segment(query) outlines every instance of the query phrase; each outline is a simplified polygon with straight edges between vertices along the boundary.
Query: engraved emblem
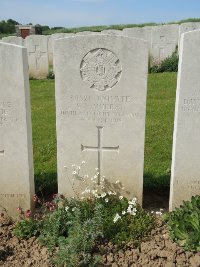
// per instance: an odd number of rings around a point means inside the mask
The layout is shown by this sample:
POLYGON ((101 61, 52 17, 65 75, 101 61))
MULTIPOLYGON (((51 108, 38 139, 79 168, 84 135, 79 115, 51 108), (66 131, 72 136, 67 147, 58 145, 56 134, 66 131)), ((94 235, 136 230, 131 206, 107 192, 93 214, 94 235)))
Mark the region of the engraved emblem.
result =
POLYGON ((102 48, 98 49, 91 50, 88 54, 86 54, 81 63, 80 70, 81 76, 83 80, 83 81, 87 82, 90 87, 96 90, 101 91, 105 91, 110 89, 115 85, 116 85, 120 78, 122 70, 120 62, 117 56, 112 52, 106 49, 102 48))

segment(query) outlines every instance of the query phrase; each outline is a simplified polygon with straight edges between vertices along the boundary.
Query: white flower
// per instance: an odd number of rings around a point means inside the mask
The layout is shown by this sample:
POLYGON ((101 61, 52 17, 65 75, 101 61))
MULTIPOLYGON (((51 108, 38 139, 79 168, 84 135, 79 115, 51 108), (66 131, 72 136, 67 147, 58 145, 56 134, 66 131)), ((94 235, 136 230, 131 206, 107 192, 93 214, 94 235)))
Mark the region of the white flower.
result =
POLYGON ((112 191, 109 191, 108 194, 111 195, 112 195, 112 191))
POLYGON ((80 170, 82 168, 79 166, 77 166, 77 169, 80 170))
POLYGON ((122 211, 122 215, 125 215, 126 213, 126 211, 122 211))
POLYGON ((91 193, 95 195, 97 192, 97 190, 91 190, 91 193))
POLYGON ((105 192, 101 194, 101 197, 104 198, 107 194, 105 192))
POLYGON ((104 182, 105 178, 103 177, 101 177, 101 181, 104 182))
POLYGON ((155 213, 153 212, 155 211, 151 211, 151 214, 155 213))
POLYGON ((98 178, 98 176, 96 175, 94 175, 94 179, 98 178))
POLYGON ((119 180, 118 180, 114 183, 119 184, 119 180))
POLYGON ((117 212, 113 220, 114 224, 115 223, 120 219, 121 219, 121 217, 117 212))
POLYGON ((74 208, 76 207, 72 208, 72 211, 75 211, 76 208, 74 208))
POLYGON ((83 198, 85 197, 81 197, 81 200, 85 199, 83 198))
POLYGON ((122 200, 123 198, 123 196, 119 196, 119 199, 122 200))
POLYGON ((68 211, 69 207, 67 205, 65 208, 66 213, 68 211))
POLYGON ((89 176, 88 175, 84 175, 84 178, 88 178, 89 176))
POLYGON ((115 195, 118 193, 114 192, 111 194, 115 195))
POLYGON ((108 202, 110 200, 107 198, 105 198, 105 202, 108 202))
POLYGON ((83 164, 84 164, 87 162, 85 161, 80 162, 83 164))
POLYGON ((100 169, 96 168, 94 169, 97 171, 100 169))
POLYGON ((75 171, 73 171, 72 174, 75 175, 78 173, 75 171))

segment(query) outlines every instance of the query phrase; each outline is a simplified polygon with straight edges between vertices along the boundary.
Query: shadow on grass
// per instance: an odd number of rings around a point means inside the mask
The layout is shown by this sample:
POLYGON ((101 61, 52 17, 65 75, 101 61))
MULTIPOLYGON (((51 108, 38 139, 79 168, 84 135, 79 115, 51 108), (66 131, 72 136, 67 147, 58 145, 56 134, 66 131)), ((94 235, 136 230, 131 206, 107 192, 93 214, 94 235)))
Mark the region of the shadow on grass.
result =
POLYGON ((51 173, 36 173, 35 176, 35 190, 36 194, 40 196, 45 196, 43 197, 47 198, 58 192, 57 177, 57 173, 53 172, 51 173))
POLYGON ((157 177, 152 174, 148 173, 144 174, 144 180, 143 201, 143 208, 150 210, 159 211, 161 207, 163 210, 168 210, 169 206, 169 201, 170 181, 170 174, 168 174, 161 176, 157 177))

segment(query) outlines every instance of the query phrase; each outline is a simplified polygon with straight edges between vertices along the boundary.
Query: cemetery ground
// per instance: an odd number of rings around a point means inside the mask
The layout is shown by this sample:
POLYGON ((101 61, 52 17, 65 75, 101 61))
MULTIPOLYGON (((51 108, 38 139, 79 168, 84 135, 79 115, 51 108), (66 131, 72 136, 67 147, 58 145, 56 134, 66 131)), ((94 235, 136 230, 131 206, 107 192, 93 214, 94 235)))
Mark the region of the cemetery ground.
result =
MULTIPOLYGON (((163 214, 168 208, 172 142, 175 99, 177 73, 163 73, 161 74, 149 74, 148 81, 147 112, 146 121, 145 146, 144 179, 144 185, 143 206, 150 214, 163 208, 163 214)), ((68 266, 110 266, 115 267, 119 266, 150 267, 155 266, 176 267, 191 266, 196 267, 200 266, 200 252, 194 252, 186 251, 181 247, 170 239, 168 230, 164 222, 158 214, 155 225, 151 219, 144 219, 151 228, 150 235, 143 240, 138 249, 133 242, 128 242, 125 247, 118 248, 110 243, 97 244, 97 251, 102 257, 103 262, 102 265, 65 265, 68 266)), ((56 169, 56 140, 55 117, 55 109, 54 80, 30 80, 31 94, 32 118, 35 178, 36 184, 36 191, 39 196, 48 200, 57 192, 56 169)), ((27 238, 21 240, 16 237, 13 232, 14 226, 5 218, 1 218, 0 224, 2 227, 0 230, 0 266, 10 267, 13 266, 37 266, 43 267, 52 266, 50 261, 51 253, 37 241, 36 237, 27 238)))

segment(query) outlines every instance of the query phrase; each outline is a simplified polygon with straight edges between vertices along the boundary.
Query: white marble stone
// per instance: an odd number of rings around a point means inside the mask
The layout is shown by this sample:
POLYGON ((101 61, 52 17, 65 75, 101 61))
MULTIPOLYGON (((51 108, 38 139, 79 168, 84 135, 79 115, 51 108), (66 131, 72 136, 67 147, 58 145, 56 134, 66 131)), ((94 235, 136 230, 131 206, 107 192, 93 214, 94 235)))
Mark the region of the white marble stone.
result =
POLYGON ((56 102, 57 124, 57 147, 58 169, 58 188, 59 192, 69 196, 74 194, 74 189, 80 191, 79 184, 76 179, 72 188, 73 181, 72 164, 80 165, 82 161, 86 161, 82 171, 90 177, 95 173, 95 168, 99 169, 98 181, 103 175, 112 186, 116 186, 115 181, 119 180, 125 185, 125 189, 124 193, 128 196, 137 196, 139 203, 142 203, 143 179, 144 144, 146 102, 148 55, 148 47, 145 41, 138 39, 120 36, 99 34, 95 35, 77 36, 72 38, 60 39, 55 41, 56 102))
POLYGON ((56 33, 54 34, 53 34, 47 37, 48 39, 48 55, 49 65, 53 65, 53 52, 54 42, 56 39, 63 38, 75 35, 74 33, 56 33))
POLYGON ((0 43, 0 124, 0 212, 6 209, 9 215, 15 217, 18 213, 16 209, 20 206, 23 210, 32 209, 33 205, 34 184, 33 169, 32 140, 30 100, 29 89, 27 52, 26 48, 10 44, 0 43))
POLYGON ((183 200, 190 200, 192 195, 200 195, 200 31, 194 31, 183 34, 181 40, 180 49, 179 70, 178 75, 176 99, 175 117, 174 128, 173 145, 172 162, 171 182, 170 191, 170 210, 180 206, 183 200))
POLYGON ((179 25, 177 24, 169 24, 171 25, 166 25, 156 26, 152 27, 151 36, 151 48, 150 53, 152 58, 152 62, 157 64, 169 56, 173 55, 172 54, 175 50, 178 45, 179 37, 179 25))
POLYGON ((189 22, 185 23, 182 23, 179 28, 179 38, 181 38, 181 34, 191 31, 195 30, 200 29, 200 22, 189 22))
MULTIPOLYGON (((90 31, 83 31, 81 32, 77 32, 76 35, 87 35, 98 34, 98 33, 90 31)), ((99 31, 99 33, 100 33, 100 32, 99 31)))
POLYGON ((48 48, 47 43, 48 39, 47 36, 39 35, 29 35, 25 40, 25 45, 28 51, 29 72, 29 74, 31 78, 40 79, 46 79, 49 71, 48 54, 48 48))
POLYGON ((13 36, 10 36, 2 38, 2 42, 13 44, 21 46, 24 46, 24 41, 22 37, 13 36))
POLYGON ((148 43, 149 49, 151 46, 151 31, 152 27, 148 26, 144 27, 139 27, 127 28, 123 29, 123 32, 124 36, 133 37, 146 40, 148 43))
POLYGON ((118 35, 123 35, 123 31, 119 30, 111 29, 107 30, 100 31, 102 32, 100 33, 105 34, 118 35))

